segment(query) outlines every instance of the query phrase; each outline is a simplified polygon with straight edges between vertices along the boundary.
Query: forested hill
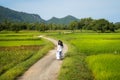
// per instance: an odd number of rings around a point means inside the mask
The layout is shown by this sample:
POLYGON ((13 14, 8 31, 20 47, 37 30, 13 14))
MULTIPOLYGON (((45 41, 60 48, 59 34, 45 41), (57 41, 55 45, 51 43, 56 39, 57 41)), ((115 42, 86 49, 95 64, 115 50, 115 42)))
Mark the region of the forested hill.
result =
POLYGON ((70 22, 80 20, 70 15, 69 15, 63 18, 58 18, 54 17, 47 21, 47 23, 51 23, 60 24, 69 24, 70 22))
POLYGON ((39 16, 40 15, 35 14, 31 14, 23 12, 16 11, 11 9, 0 6, 0 22, 6 20, 14 21, 23 22, 42 22, 46 23, 61 24, 68 24, 73 21, 78 20, 80 20, 74 17, 69 15, 63 18, 58 18, 54 17, 49 20, 46 21, 39 16))
POLYGON ((15 11, 8 8, 7 8, 0 6, 0 22, 6 20, 14 21, 23 22, 45 22, 40 16, 36 14, 32 14, 21 12, 15 11))

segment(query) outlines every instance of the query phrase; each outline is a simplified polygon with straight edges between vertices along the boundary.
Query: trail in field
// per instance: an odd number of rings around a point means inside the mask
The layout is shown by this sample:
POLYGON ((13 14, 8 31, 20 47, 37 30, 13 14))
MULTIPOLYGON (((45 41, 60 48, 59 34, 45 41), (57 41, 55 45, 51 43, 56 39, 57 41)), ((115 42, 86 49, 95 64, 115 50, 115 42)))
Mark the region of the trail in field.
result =
MULTIPOLYGON (((41 59, 28 69, 28 71, 27 71, 22 75, 24 76, 22 76, 17 80, 57 80, 57 78, 62 62, 62 60, 56 60, 56 55, 55 57, 56 49, 57 41, 51 38, 49 38, 42 36, 38 36, 41 37, 50 41, 54 43, 55 44, 55 48, 54 49, 49 51, 46 56, 45 56, 41 59)), ((66 44, 64 44, 63 54, 64 52, 65 54, 68 50, 68 48, 66 44)))

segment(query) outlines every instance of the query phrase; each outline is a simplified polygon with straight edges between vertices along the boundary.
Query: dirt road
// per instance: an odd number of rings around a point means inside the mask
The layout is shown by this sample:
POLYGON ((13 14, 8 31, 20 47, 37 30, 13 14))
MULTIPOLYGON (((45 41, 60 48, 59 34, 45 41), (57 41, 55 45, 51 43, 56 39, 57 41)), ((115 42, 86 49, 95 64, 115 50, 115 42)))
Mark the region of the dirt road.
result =
MULTIPOLYGON (((49 51, 48 54, 41 59, 28 69, 28 71, 27 71, 22 75, 24 76, 22 76, 17 80, 57 80, 58 73, 60 69, 62 62, 62 60, 56 60, 55 54, 56 52, 56 46, 54 49, 49 51)), ((42 36, 38 36, 48 40, 52 42, 56 45, 57 45, 57 41, 53 39, 42 36)), ((67 45, 65 43, 64 46, 63 53, 66 53, 68 49, 67 45)))

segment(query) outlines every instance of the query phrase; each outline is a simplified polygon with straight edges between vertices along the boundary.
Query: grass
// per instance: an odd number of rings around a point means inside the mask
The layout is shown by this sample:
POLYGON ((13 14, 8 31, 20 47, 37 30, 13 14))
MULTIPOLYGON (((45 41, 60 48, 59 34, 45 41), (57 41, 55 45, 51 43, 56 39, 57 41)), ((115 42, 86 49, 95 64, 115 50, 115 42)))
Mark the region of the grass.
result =
POLYGON ((27 60, 23 61, 22 62, 17 64, 18 64, 10 68, 9 70, 7 70, 5 73, 0 76, 0 80, 13 80, 16 79, 17 77, 24 73, 23 72, 25 72, 33 64, 47 53, 48 50, 50 50, 53 47, 52 44, 49 44, 48 46, 46 46, 44 48, 38 51, 37 53, 33 55, 34 55, 27 59, 27 60), (51 46, 50 46, 51 45, 51 46))
MULTIPOLYGON (((88 63, 90 62, 86 62, 86 58, 93 55, 100 55, 104 54, 108 55, 113 54, 111 55, 118 54, 115 56, 119 56, 120 52, 120 44, 119 46, 120 40, 120 33, 73 33, 65 34, 61 34, 55 33, 57 34, 51 34, 52 37, 63 40, 65 42, 69 45, 69 51, 66 55, 65 59, 64 59, 62 67, 58 78, 60 79, 58 80, 95 80, 100 80, 95 78, 96 74, 97 76, 99 75, 98 73, 94 74, 93 69, 91 69, 88 63)), ((110 80, 119 80, 119 75, 115 72, 113 72, 113 75, 117 77, 112 78, 110 78, 114 76, 108 76, 106 77, 110 80)), ((109 69, 111 70, 115 69, 114 68, 110 66, 113 64, 111 64, 108 59, 108 63, 110 67, 109 69)), ((115 68, 118 68, 119 68, 120 64, 115 63, 114 67, 115 66, 119 66, 115 68)), ((106 65, 102 65, 101 68, 107 67, 106 65)), ((92 63, 93 67, 94 68, 98 66, 94 66, 94 62, 93 64, 92 63)), ((102 59, 103 58, 99 57, 101 61, 102 64, 102 59)), ((118 60, 118 63, 120 63, 120 60, 118 60)), ((92 59, 92 58, 88 60, 91 61, 92 59)), ((103 77, 105 77, 104 74, 103 77)), ((114 59, 113 62, 115 61, 114 59)), ((50 37, 50 34, 49 35, 50 37)))
MULTIPOLYGON (((57 32, 51 32, 41 33, 46 35, 47 35, 56 39, 60 39, 69 46, 69 50, 65 56, 65 58, 63 61, 63 62, 58 78, 58 80, 119 80, 120 78, 120 73, 119 75, 120 69, 119 70, 120 65, 120 44, 119 46, 120 40, 120 33, 95 33, 91 32, 87 33, 86 32, 82 33, 76 32, 78 33, 63 33, 66 31, 60 32, 62 33, 55 31, 57 32)), ((46 40, 44 44, 42 42, 38 42, 34 43, 38 46, 39 46, 38 43, 43 44, 41 49, 35 54, 29 57, 18 64, 16 66, 12 67, 6 71, 0 76, 0 80, 12 80, 14 79, 25 71, 31 65, 47 52, 48 48, 51 48, 52 46, 51 44, 46 46, 43 46, 50 43, 48 41, 46 44, 46 40), (5 77, 8 76, 8 78, 5 77)), ((27 32, 23 32, 25 31, 21 32, 16 34, 15 33, 8 32, 9 34, 5 35, 5 33, 3 31, 1 35, 0 40, 4 42, 5 41, 6 43, 12 41, 21 42, 17 44, 19 45, 17 46, 22 46, 19 44, 25 41, 28 41, 28 43, 27 42, 23 43, 30 44, 33 43, 30 41, 37 41, 37 39, 33 38, 31 38, 31 36, 35 36, 39 34, 41 34, 37 32, 33 33, 29 32, 28 33, 28 35, 26 35, 27 32), (10 35, 9 35, 10 33, 12 34, 10 35), (10 36, 13 35, 15 36, 10 36), (8 40, 7 38, 8 36, 8 40), (18 35, 20 36, 17 36, 18 35), (23 35, 25 36, 22 36, 23 35)), ((6 44, 0 44, 4 46, 6 44)), ((6 47, 10 47, 12 46, 8 46, 6 47)), ((42 40, 41 38, 40 40, 42 40)), ((16 43, 15 45, 17 45, 16 43)))
POLYGON ((37 36, 41 34, 42 33, 35 32, 34 34, 34 32, 26 34, 27 32, 14 33, 10 32, 6 33, 4 32, 3 34, 3 31, 0 35, 0 80, 13 80, 17 79, 17 77, 21 75, 33 64, 42 57, 51 49, 53 48, 53 44, 50 42, 46 40, 39 38, 35 37, 37 36))
POLYGON ((119 38, 118 40, 110 40, 102 39, 104 40, 100 39, 96 40, 97 39, 91 39, 87 40, 89 39, 83 39, 85 40, 81 39, 83 40, 77 39, 73 41, 71 41, 71 44, 76 45, 77 48, 78 46, 79 50, 78 51, 82 53, 85 53, 87 55, 99 54, 103 53, 101 54, 108 53, 117 53, 115 52, 120 53, 120 45, 118 43, 120 42, 119 38))
POLYGON ((93 71, 93 74, 95 78, 95 80, 119 80, 120 78, 120 72, 119 74, 120 70, 120 55, 110 54, 98 54, 100 55, 96 55, 88 56, 86 59, 86 60, 88 63, 89 68, 93 71))
POLYGON ((43 45, 45 43, 43 41, 39 39, 40 40, 35 40, 29 41, 31 40, 19 41, 0 41, 0 46, 16 46, 29 45, 43 45))

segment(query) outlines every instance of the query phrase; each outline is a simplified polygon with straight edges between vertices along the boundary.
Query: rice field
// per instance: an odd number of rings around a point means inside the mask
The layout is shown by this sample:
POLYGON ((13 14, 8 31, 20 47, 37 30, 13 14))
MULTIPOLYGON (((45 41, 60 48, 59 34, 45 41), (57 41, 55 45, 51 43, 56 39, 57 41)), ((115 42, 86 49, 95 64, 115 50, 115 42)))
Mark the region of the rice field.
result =
POLYGON ((114 54, 98 54, 100 55, 95 55, 89 56, 86 58, 86 62, 87 62, 90 69, 92 70, 94 78, 96 79, 94 80, 119 80, 120 78, 120 55, 114 54))
POLYGON ((64 59, 63 63, 59 76, 59 80, 119 80, 120 78, 120 73, 119 75, 120 69, 119 70, 120 64, 120 33, 71 33, 67 34, 52 34, 51 36, 55 38, 60 39, 67 43, 69 46, 69 51, 66 55, 65 59, 64 59))
POLYGON ((20 75, 23 73, 33 64, 39 59, 47 53, 47 51, 48 51, 53 48, 53 44, 49 41, 36 37, 42 33, 35 33, 37 32, 31 33, 29 33, 27 34, 23 32, 19 33, 15 33, 9 32, 7 33, 1 33, 0 36, 0 80, 14 80, 20 75))
POLYGON ((0 80, 12 80, 16 79, 16 77, 20 75, 31 65, 36 61, 42 57, 49 49, 53 48, 53 46, 50 42, 40 38, 35 37, 39 35, 39 34, 43 34, 56 39, 60 39, 69 46, 69 50, 64 59, 63 58, 63 62, 58 78, 58 80, 118 80, 120 79, 119 75, 120 76, 120 50, 120 33, 95 33, 89 32, 91 33, 85 33, 87 32, 82 33, 76 32, 78 33, 63 33, 66 31, 59 33, 58 31, 52 32, 41 33, 37 32, 19 32, 21 33, 5 32, 7 33, 2 32, 0 35, 0 80), (48 44, 47 45, 47 46, 44 45, 48 44))

